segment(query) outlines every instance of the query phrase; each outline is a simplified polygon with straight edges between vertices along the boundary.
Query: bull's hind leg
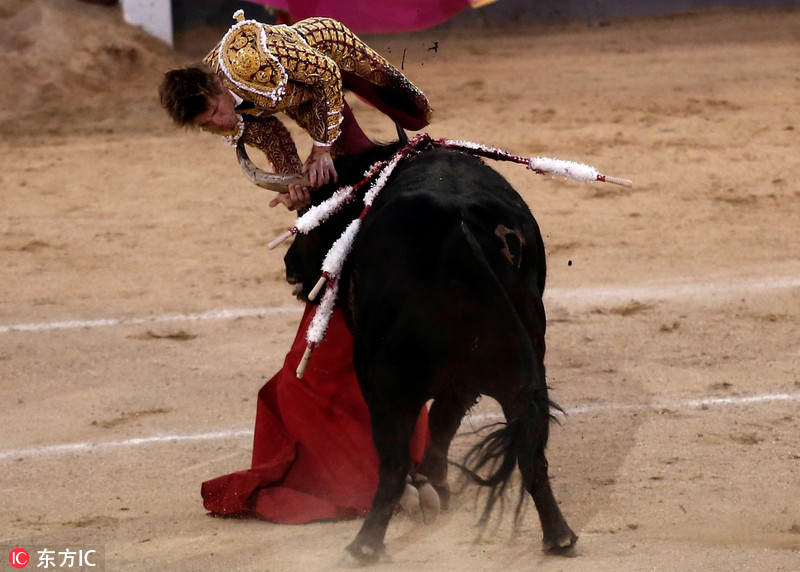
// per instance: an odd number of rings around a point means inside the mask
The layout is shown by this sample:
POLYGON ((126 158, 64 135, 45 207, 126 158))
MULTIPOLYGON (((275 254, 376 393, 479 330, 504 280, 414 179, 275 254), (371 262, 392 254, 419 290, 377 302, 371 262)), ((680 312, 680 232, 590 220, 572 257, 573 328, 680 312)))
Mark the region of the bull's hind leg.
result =
POLYGON ((418 472, 428 478, 439 497, 442 511, 448 509, 450 497, 450 491, 447 478, 448 474, 448 455, 451 442, 460 426, 462 418, 466 412, 474 403, 477 396, 473 395, 464 396, 453 392, 449 392, 437 396, 431 406, 429 414, 429 423, 431 442, 421 463, 418 472))
POLYGON ((400 411, 389 402, 377 407, 374 403, 370 405, 373 429, 373 437, 379 460, 379 483, 371 507, 357 536, 347 549, 359 562, 367 563, 376 561, 385 550, 384 543, 385 534, 395 507, 401 498, 406 485, 406 477, 411 466, 409 444, 421 407, 400 411))
POLYGON ((562 514, 551 488, 545 451, 549 435, 550 416, 549 411, 550 404, 545 391, 543 396, 535 397, 522 412, 525 446, 518 449, 518 465, 522 473, 523 485, 533 498, 540 520, 543 533, 543 549, 548 552, 568 555, 579 539, 570 528, 562 514))

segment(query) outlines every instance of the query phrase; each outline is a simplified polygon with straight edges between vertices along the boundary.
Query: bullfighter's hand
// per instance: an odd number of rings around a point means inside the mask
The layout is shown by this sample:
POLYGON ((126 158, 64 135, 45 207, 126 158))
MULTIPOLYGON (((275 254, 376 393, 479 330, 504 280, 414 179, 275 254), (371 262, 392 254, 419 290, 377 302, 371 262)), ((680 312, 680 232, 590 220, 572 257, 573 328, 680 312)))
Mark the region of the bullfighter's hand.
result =
POLYGON ((338 178, 331 155, 329 147, 320 145, 314 144, 311 152, 304 166, 304 170, 308 172, 310 182, 312 187, 317 188, 330 182, 337 182, 338 178))
POLYGON ((281 203, 290 211, 300 210, 309 205, 311 201, 309 188, 296 185, 289 185, 289 191, 285 193, 280 193, 270 201, 269 205, 271 208, 276 206, 281 203))

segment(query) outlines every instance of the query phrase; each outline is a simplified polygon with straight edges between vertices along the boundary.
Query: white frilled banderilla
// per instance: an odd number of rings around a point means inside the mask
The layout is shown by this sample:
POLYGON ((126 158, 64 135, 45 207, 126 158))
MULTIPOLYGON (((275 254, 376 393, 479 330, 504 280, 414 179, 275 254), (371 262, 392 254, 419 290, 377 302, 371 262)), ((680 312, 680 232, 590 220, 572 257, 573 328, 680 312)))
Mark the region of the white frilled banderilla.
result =
POLYGON ((410 154, 422 152, 430 148, 448 148, 468 152, 478 156, 524 164, 531 170, 538 174, 564 178, 580 182, 604 182, 631 187, 632 181, 600 174, 594 167, 570 161, 541 157, 524 158, 493 147, 466 141, 443 139, 432 139, 428 134, 421 134, 412 139, 407 145, 401 148, 388 160, 375 163, 365 173, 364 178, 355 185, 341 187, 330 198, 318 205, 311 207, 305 214, 298 218, 294 226, 269 244, 269 248, 273 249, 286 239, 298 233, 306 234, 324 222, 347 203, 355 198, 358 190, 365 185, 371 184, 363 199, 364 206, 358 218, 351 222, 341 236, 333 245, 323 261, 321 277, 308 296, 311 301, 325 288, 325 292, 306 333, 306 349, 296 371, 297 377, 302 378, 313 350, 323 339, 336 301, 341 270, 351 250, 363 219, 369 211, 374 201, 399 163, 410 154))

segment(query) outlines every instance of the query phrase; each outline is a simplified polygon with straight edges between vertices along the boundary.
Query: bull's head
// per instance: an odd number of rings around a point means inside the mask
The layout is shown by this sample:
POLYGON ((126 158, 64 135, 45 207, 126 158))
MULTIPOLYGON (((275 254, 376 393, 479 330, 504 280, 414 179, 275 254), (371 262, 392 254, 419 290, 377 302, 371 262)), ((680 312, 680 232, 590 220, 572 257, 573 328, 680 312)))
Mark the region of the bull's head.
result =
MULTIPOLYGON (((324 235, 323 229, 316 229, 306 234, 297 234, 284 257, 287 282, 294 286, 294 293, 300 301, 309 303, 308 296, 320 277, 323 259, 335 238, 329 241, 324 235)), ((314 302, 319 302, 320 298, 318 296, 314 302)))
POLYGON ((260 187, 280 193, 286 193, 289 189, 290 184, 307 187, 311 185, 307 173, 278 174, 265 171, 256 166, 250 159, 247 153, 244 142, 241 138, 237 145, 237 157, 242 170, 251 182, 260 187))
MULTIPOLYGON (((295 293, 300 300, 308 303, 308 296, 320 278, 323 260, 333 244, 342 234, 348 224, 358 217, 364 205, 359 198, 347 204, 339 211, 333 214, 322 224, 306 234, 296 234, 292 244, 284 256, 287 282, 295 286, 295 293)), ((334 160, 340 183, 326 185, 311 192, 312 205, 318 205, 333 194, 340 186, 354 185, 360 181, 369 167, 378 161, 385 161, 403 144, 399 142, 385 145, 379 145, 359 155, 342 156, 334 160)), ((311 302, 320 302, 321 295, 311 302)))

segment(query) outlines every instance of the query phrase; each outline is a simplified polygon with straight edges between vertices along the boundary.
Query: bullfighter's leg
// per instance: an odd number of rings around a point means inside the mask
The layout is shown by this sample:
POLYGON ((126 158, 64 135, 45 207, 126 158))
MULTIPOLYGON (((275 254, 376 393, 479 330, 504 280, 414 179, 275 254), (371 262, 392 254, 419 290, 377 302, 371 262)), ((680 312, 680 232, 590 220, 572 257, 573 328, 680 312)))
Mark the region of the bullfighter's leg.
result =
POLYGON ((357 536, 347 549, 355 558, 362 562, 375 562, 385 550, 384 543, 385 534, 395 507, 401 498, 406 484, 406 477, 411 466, 409 445, 421 407, 397 407, 395 402, 376 405, 368 401, 372 420, 373 436, 379 460, 379 484, 369 512, 357 536))
POLYGON ((420 130, 429 124, 433 110, 424 94, 387 60, 362 41, 340 22, 327 18, 310 18, 297 23, 293 26, 303 37, 310 46, 329 57, 337 64, 340 70, 344 87, 350 90, 407 129, 420 130))
MULTIPOLYGON (((565 520, 555 498, 550 484, 545 450, 549 435, 550 414, 549 414, 550 402, 545 388, 528 401, 527 405, 519 414, 527 418, 523 425, 528 433, 523 436, 525 445, 519 449, 518 464, 522 474, 523 485, 533 498, 540 519, 543 535, 543 550, 552 553, 568 554, 578 539, 565 520)), ((512 414, 506 410, 507 415, 512 414)))
POLYGON ((429 424, 431 440, 430 445, 420 465, 418 472, 428 478, 439 497, 442 511, 448 509, 450 497, 450 491, 447 478, 448 474, 448 456, 451 443, 467 410, 473 405, 477 396, 473 395, 464 396, 454 392, 447 392, 436 397, 431 406, 429 413, 429 424))
POLYGON ((344 100, 342 109, 343 119, 341 126, 341 134, 334 144, 334 147, 339 151, 345 154, 356 154, 364 152, 375 145, 366 135, 358 123, 348 103, 344 100))

